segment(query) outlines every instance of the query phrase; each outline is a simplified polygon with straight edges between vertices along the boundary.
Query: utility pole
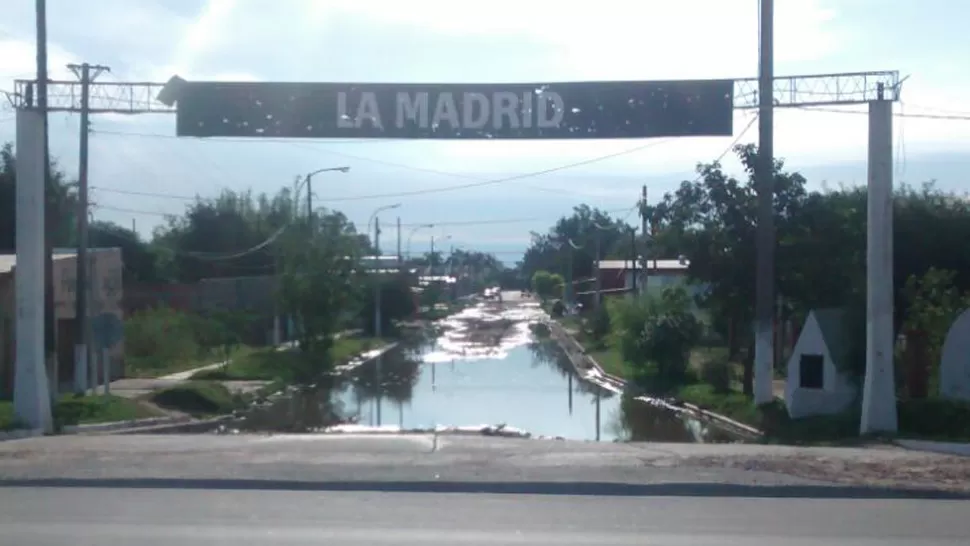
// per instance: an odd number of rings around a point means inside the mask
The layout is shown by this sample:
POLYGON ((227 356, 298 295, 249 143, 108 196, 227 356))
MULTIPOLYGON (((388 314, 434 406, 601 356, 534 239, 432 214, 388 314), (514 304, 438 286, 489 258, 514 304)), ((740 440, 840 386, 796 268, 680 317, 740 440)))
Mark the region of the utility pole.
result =
POLYGON ((774 282, 775 269, 774 265, 775 241, 773 199, 774 188, 773 171, 773 10, 774 0, 760 0, 760 51, 758 97, 759 123, 759 151, 755 177, 757 185, 756 284, 756 308, 754 374, 754 399, 756 404, 763 404, 772 401, 773 354, 774 282))
POLYGON ((599 310, 601 306, 601 266, 602 254, 601 250, 602 228, 597 225, 593 225, 596 229, 595 244, 595 277, 594 281, 595 285, 595 309, 599 310))
POLYGON ((402 240, 401 223, 401 218, 397 217, 396 221, 397 241, 397 255, 398 269, 400 270, 402 264, 401 249, 402 240))
POLYGON ((641 221, 641 231, 644 242, 642 252, 642 258, 644 271, 643 288, 644 292, 646 292, 649 275, 648 256, 648 249, 649 243, 648 238, 646 209, 647 201, 647 187, 644 183, 642 187, 642 193, 640 203, 638 208, 641 221))
POLYGON ((311 236, 313 231, 313 209, 312 200, 313 196, 312 187, 312 174, 308 174, 306 178, 307 192, 308 192, 307 203, 308 225, 310 230, 311 236))
POLYGON ((571 239, 567 238, 564 244, 567 252, 566 274, 564 296, 567 312, 571 309, 573 284, 573 256, 574 248, 571 239))
POLYGON ((51 183, 49 144, 48 62, 46 0, 35 0, 35 7, 37 92, 37 107, 43 117, 43 181, 45 221, 44 240, 44 318, 45 368, 49 375, 48 382, 51 386, 49 394, 54 400, 58 394, 58 377, 56 347, 56 324, 54 307, 53 258, 53 238, 58 219, 52 206, 54 192, 51 183))
POLYGON ((632 290, 635 298, 637 294, 637 275, 638 271, 637 266, 637 257, 636 234, 636 228, 634 227, 630 229, 631 256, 632 274, 632 290))
MULTIPOLYGON (((376 258, 376 273, 375 292, 374 296, 375 302, 375 312, 374 316, 375 326, 375 337, 380 339, 382 335, 382 316, 381 312, 382 300, 382 286, 381 271, 380 230, 379 217, 375 215, 374 219, 375 223, 374 242, 376 258)), ((382 358, 379 353, 375 363, 376 385, 376 422, 377 426, 381 426, 382 380, 382 358)))
POLYGON ((879 85, 877 99, 869 103, 868 197, 867 208, 867 292, 866 313, 867 317, 866 370, 863 388, 860 434, 879 432, 896 432, 898 425, 893 359, 894 336, 893 281, 893 173, 892 140, 892 100, 886 100, 884 87, 879 85))
MULTIPOLYGON (((90 84, 98 75, 110 69, 105 66, 84 63, 80 65, 74 64, 67 65, 81 81, 81 94, 78 193, 76 274, 75 297, 75 318, 78 326, 75 347, 74 389, 76 393, 84 393, 87 389, 87 366, 91 360, 90 341, 91 337, 88 307, 88 271, 89 267, 88 260, 89 225, 88 221, 89 199, 89 182, 88 178, 90 125, 89 121, 90 107, 90 84)), ((133 232, 135 227, 133 219, 132 226, 133 232)))

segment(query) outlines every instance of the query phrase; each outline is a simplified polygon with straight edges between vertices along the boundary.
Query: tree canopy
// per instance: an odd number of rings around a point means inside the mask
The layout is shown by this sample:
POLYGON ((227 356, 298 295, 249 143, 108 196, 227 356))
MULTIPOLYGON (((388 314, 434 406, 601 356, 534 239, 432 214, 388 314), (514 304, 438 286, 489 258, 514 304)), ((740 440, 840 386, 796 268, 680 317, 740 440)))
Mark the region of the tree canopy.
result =
MULTIPOLYGON (((757 209, 753 169, 759 155, 755 145, 741 145, 733 149, 743 167, 742 176, 730 175, 718 162, 697 165, 697 179, 682 182, 676 190, 664 194, 658 203, 640 207, 651 227, 651 234, 637 236, 637 252, 668 259, 684 256, 689 260, 688 278, 706 289, 697 295, 697 304, 706 311, 711 332, 729 341, 731 357, 736 357, 753 343, 757 209)), ((787 168, 783 160, 774 161, 774 203, 776 234, 776 282, 780 316, 801 319, 814 308, 843 307, 850 313, 850 327, 854 329, 851 365, 857 375, 864 367, 865 296, 867 196, 865 187, 810 190, 804 176, 787 168)), ((926 275, 932 268, 953 272, 945 277, 960 294, 970 289, 970 254, 960 251, 962 242, 970 237, 970 200, 938 190, 931 182, 919 188, 899 186, 894 193, 894 281, 896 326, 900 328, 912 305, 912 286, 907 300, 906 281, 926 275)), ((612 224, 616 229, 602 232, 604 246, 615 256, 630 258, 629 227, 596 209, 582 204, 556 222, 546 234, 535 234, 521 265, 530 279, 538 271, 564 274, 569 263, 560 242, 570 240, 580 247, 572 252, 572 277, 577 280, 591 273, 593 259, 588 242, 594 236, 594 224, 612 224)), ((745 388, 751 391, 751 349, 746 358, 745 388)))

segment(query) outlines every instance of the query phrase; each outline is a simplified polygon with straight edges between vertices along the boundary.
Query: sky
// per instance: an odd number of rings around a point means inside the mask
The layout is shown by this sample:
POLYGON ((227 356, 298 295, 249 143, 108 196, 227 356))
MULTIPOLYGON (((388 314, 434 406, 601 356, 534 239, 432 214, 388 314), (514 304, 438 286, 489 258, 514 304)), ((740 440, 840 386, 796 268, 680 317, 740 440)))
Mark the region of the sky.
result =
MULTIPOLYGON (((534 83, 568 81, 755 78, 758 64, 758 0, 599 0, 594 3, 495 0, 480 3, 428 0, 137 0, 48 0, 49 65, 52 79, 73 80, 67 63, 86 62, 110 66, 99 82, 165 81, 175 73, 188 80, 416 83, 534 83)), ((329 172, 314 177, 315 202, 340 210, 362 227, 377 208, 400 203, 399 208, 381 213, 382 226, 403 223, 402 239, 411 241, 412 252, 425 251, 433 234, 440 245, 487 250, 513 262, 529 243, 529 231, 543 231, 582 202, 628 218, 644 183, 651 203, 690 177, 697 163, 718 159, 734 141, 757 143, 757 126, 749 110, 736 110, 733 137, 711 137, 561 141, 296 140, 175 138, 174 115, 92 116, 90 175, 95 217, 134 227, 146 236, 170 214, 181 212, 194 196, 211 197, 225 188, 275 193, 300 175, 320 168, 349 166, 349 173, 329 172), (453 189, 479 180, 513 179, 475 188, 453 189), (397 197, 379 195, 428 190, 426 194, 397 197), (433 230, 413 227, 434 222, 433 230)), ((896 70, 906 78, 894 121, 895 181, 917 183, 933 178, 945 188, 963 192, 970 158, 970 118, 970 96, 970 38, 959 23, 970 16, 970 6, 951 0, 775 0, 775 71, 777 76, 896 70)), ((865 183, 867 116, 827 111, 785 108, 775 114, 775 155, 807 176, 812 186, 865 183)), ((5 0, 0 29, 0 90, 13 90, 13 80, 34 78, 34 0, 5 0)), ((51 152, 70 176, 76 176, 79 122, 76 114, 51 114, 51 152)), ((14 140, 14 113, 0 96, 0 142, 14 140)), ((382 246, 394 245, 394 229, 384 231, 382 246)), ((724 165, 735 174, 741 169, 728 154, 724 165)), ((865 111, 863 105, 838 108, 865 111)))

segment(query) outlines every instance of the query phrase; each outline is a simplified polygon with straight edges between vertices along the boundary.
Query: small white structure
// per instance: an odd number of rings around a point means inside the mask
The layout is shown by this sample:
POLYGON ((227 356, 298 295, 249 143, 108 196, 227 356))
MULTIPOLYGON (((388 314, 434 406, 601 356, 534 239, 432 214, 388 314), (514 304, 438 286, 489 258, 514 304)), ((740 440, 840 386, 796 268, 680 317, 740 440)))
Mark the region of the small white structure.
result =
POLYGON ((945 339, 942 349, 940 368, 940 395, 947 399, 963 401, 970 401, 970 308, 962 312, 952 324, 945 339))
POLYGON ((844 311, 840 309, 820 309, 809 313, 787 365, 787 380, 785 392, 785 401, 789 415, 793 418, 839 413, 847 408, 857 397, 857 388, 851 377, 839 370, 846 356, 846 346, 844 323, 844 311))

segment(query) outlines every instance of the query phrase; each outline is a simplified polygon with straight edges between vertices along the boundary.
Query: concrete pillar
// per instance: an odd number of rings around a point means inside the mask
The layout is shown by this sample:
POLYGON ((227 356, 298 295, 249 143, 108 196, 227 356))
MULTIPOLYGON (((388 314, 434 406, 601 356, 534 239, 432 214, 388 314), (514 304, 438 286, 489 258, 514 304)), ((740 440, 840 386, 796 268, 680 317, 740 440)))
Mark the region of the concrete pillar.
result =
POLYGON ((893 358, 894 341, 893 330, 893 203, 892 102, 888 100, 877 100, 869 103, 868 185, 867 274, 867 334, 866 371, 863 393, 860 434, 897 431, 897 421, 893 358))
POLYGON ((39 111, 20 109, 16 115, 16 141, 17 161, 16 184, 16 248, 17 262, 15 270, 16 312, 16 356, 14 386, 14 406, 17 417, 30 428, 49 432, 53 429, 44 345, 45 197, 44 119, 39 111))

